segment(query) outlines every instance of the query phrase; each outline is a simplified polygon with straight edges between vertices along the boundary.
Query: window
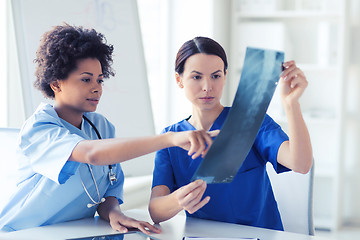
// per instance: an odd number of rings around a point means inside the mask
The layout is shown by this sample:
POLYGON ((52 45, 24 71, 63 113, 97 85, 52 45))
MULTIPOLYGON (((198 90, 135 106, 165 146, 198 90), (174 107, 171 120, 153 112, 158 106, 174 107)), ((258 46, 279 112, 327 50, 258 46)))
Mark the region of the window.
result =
POLYGON ((212 1, 204 0, 175 0, 171 1, 163 0, 138 0, 139 15, 148 77, 150 93, 156 133, 158 133, 165 127, 187 117, 191 112, 191 104, 185 97, 183 93, 177 86, 175 81, 174 64, 177 51, 184 42, 198 36, 203 36, 212 37, 213 22, 212 19, 213 8, 212 1))
POLYGON ((6 42, 7 36, 6 32, 7 28, 7 1, 0 1, 0 56, 0 72, 2 77, 0 77, 0 114, 0 127, 5 127, 7 124, 7 80, 7 63, 6 59, 7 55, 6 47, 7 41, 6 42))
POLYGON ((158 134, 165 125, 166 113, 166 94, 167 85, 165 80, 166 78, 166 69, 168 69, 167 56, 167 45, 168 39, 166 31, 168 29, 167 24, 167 17, 168 1, 160 0, 138 0, 138 8, 145 58, 147 69, 148 80, 152 105, 152 109, 154 118, 155 132, 158 134))

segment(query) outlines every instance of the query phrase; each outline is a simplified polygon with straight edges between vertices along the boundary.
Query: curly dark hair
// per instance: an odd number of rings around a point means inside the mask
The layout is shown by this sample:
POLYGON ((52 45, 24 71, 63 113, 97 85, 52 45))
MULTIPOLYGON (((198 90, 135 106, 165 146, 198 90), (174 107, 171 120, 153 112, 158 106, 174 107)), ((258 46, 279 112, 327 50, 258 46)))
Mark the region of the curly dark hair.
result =
POLYGON ((55 96, 53 91, 50 86, 53 81, 66 79, 72 71, 76 70, 78 60, 89 58, 94 58, 98 59, 101 65, 104 78, 116 75, 111 67, 112 62, 113 46, 107 43, 105 38, 102 34, 97 32, 93 29, 85 29, 82 27, 71 26, 65 23, 62 25, 56 26, 51 30, 43 34, 40 45, 36 53, 36 59, 33 61, 37 64, 35 73, 36 79, 33 85, 42 92, 47 97, 53 99, 55 96))

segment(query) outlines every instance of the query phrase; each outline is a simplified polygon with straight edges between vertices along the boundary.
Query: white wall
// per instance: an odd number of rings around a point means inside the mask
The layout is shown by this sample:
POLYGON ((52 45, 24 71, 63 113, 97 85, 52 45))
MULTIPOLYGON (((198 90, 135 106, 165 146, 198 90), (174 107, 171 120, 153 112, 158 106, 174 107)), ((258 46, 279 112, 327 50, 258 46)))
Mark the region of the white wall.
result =
MULTIPOLYGON (((148 64, 147 68, 150 86, 156 132, 158 132, 166 126, 187 117, 191 112, 191 105, 182 92, 175 83, 174 70, 175 55, 182 44, 186 41, 196 36, 206 36, 211 37, 220 42, 228 52, 229 42, 228 36, 229 26, 229 19, 226 13, 229 9, 230 1, 212 0, 176 0, 172 1, 162 0, 138 0, 139 10, 145 50, 145 56, 148 64)), ((7 57, 8 67, 8 85, 7 108, 5 113, 7 113, 6 123, 2 124, 14 127, 20 127, 25 119, 22 100, 19 71, 11 12, 8 8, 8 27, 6 36, 8 53, 7 57)), ((231 104, 232 100, 227 98, 227 91, 225 86, 223 100, 226 105, 231 104)))

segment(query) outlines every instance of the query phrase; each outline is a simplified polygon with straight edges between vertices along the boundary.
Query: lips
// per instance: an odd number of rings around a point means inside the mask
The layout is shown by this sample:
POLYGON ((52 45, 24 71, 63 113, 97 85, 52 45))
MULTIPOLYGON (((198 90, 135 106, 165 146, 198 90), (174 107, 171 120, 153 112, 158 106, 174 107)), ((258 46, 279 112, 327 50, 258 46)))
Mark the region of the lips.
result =
POLYGON ((98 98, 88 98, 87 100, 91 102, 98 103, 100 99, 98 98))
POLYGON ((216 98, 214 97, 207 96, 205 97, 200 97, 199 99, 203 102, 208 103, 214 101, 212 100, 216 98))
POLYGON ((215 98, 213 97, 207 96, 205 97, 200 97, 200 99, 205 100, 211 100, 215 98))

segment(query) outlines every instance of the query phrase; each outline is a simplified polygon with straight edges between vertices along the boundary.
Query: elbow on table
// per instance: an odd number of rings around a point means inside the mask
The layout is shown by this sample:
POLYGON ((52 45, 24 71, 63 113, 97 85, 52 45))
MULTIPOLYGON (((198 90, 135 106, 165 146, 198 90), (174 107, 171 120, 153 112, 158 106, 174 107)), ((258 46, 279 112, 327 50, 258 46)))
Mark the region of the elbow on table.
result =
POLYGON ((151 218, 155 225, 156 224, 159 224, 163 221, 159 219, 158 218, 153 216, 153 215, 150 214, 151 218))
POLYGON ((154 213, 151 208, 151 204, 149 204, 148 211, 150 216, 152 220, 155 224, 159 224, 161 221, 154 213))
POLYGON ((168 219, 164 219, 159 216, 158 215, 156 212, 157 211, 154 211, 152 204, 151 206, 151 201, 150 201, 148 209, 149 214, 152 220, 155 224, 158 224, 162 222, 167 220, 168 219))

